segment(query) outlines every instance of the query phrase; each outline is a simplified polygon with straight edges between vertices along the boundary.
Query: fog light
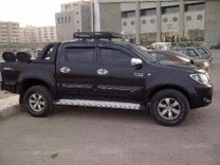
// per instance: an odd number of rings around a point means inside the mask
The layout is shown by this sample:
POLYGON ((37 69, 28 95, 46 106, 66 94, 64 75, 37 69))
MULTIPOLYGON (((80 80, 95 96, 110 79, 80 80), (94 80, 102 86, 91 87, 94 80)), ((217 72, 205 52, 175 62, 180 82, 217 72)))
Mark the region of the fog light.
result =
POLYGON ((211 100, 205 97, 203 100, 205 103, 210 103, 211 101, 211 100))

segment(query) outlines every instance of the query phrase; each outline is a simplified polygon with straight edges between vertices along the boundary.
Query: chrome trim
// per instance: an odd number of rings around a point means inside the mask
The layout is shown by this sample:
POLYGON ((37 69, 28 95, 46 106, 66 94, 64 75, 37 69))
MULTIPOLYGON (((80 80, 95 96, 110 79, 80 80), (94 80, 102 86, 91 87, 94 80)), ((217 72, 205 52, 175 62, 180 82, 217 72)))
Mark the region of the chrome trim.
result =
POLYGON ((70 68, 66 67, 62 67, 61 69, 60 67, 60 72, 65 73, 67 73, 71 71, 70 68))
POLYGON ((81 100, 77 99, 73 100, 67 99, 61 99, 54 103, 54 104, 58 105, 62 105, 79 106, 85 106, 94 107, 111 108, 128 109, 136 110, 140 110, 141 106, 140 104, 134 103, 119 102, 107 101, 88 100, 81 100))
POLYGON ((98 69, 97 72, 99 75, 107 75, 108 73, 109 72, 105 69, 98 69))

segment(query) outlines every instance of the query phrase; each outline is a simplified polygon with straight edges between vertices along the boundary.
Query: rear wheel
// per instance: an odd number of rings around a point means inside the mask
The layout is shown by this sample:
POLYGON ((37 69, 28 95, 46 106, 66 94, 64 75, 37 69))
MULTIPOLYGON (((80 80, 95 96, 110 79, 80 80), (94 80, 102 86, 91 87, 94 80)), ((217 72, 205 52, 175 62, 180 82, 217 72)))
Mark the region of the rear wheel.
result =
POLYGON ((43 117, 49 115, 53 108, 53 102, 52 98, 51 93, 46 87, 42 86, 33 86, 26 91, 24 95, 24 101, 28 111, 31 115, 39 117, 43 117))
POLYGON ((156 121, 163 125, 171 126, 178 125, 182 122, 183 122, 185 118, 186 118, 190 109, 189 103, 186 97, 180 92, 176 90, 171 89, 168 89, 160 91, 159 92, 155 94, 151 100, 150 107, 150 113, 152 114, 156 121))

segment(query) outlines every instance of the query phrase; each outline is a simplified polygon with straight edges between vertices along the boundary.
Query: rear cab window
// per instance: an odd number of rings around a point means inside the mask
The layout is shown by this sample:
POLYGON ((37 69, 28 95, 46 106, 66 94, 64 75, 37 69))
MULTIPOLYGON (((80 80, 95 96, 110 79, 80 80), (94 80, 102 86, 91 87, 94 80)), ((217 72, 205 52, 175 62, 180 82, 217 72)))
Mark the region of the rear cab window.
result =
POLYGON ((95 56, 95 50, 94 48, 86 47, 67 47, 66 50, 66 60, 70 62, 77 63, 92 64, 94 62, 95 56))

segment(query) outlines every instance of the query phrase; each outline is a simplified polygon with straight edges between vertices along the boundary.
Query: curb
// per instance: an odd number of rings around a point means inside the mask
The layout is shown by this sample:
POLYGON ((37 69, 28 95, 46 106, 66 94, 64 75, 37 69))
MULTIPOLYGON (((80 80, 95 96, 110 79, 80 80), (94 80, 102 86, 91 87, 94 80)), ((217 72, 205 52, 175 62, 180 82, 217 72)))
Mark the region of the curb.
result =
POLYGON ((2 108, 0 110, 0 119, 12 116, 13 115, 17 114, 21 112, 21 107, 22 107, 19 103, 19 97, 17 94, 16 96, 8 97, 0 100, 0 105, 2 108))
POLYGON ((11 107, 0 110, 0 119, 9 117, 13 115, 17 114, 21 112, 20 107, 20 105, 13 105, 15 106, 11 107))

